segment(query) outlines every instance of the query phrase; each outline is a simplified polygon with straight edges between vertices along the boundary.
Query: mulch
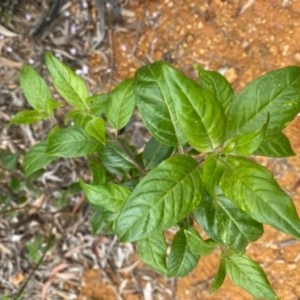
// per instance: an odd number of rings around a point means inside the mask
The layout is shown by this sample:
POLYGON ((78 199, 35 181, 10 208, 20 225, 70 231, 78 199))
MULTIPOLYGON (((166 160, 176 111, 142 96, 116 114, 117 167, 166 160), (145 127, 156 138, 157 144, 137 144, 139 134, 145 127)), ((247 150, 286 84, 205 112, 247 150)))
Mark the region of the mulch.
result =
POLYGON ((8 296, 12 299, 87 299, 114 299, 137 298, 152 299, 152 294, 169 295, 170 299, 174 293, 174 280, 165 280, 161 283, 153 281, 158 275, 141 265, 136 258, 134 246, 130 244, 119 244, 115 237, 93 234, 89 223, 90 209, 75 183, 81 178, 89 179, 85 161, 80 159, 60 160, 32 178, 26 178, 22 171, 22 159, 26 150, 44 137, 49 129, 47 122, 32 125, 8 126, 9 119, 15 113, 28 107, 20 89, 18 78, 20 69, 25 62, 47 77, 43 61, 44 51, 50 51, 69 65, 88 82, 91 92, 108 89, 115 85, 112 39, 112 33, 117 30, 132 31, 137 29, 127 27, 135 16, 131 8, 138 5, 138 1, 122 1, 116 10, 113 5, 117 2, 112 0, 106 4, 105 23, 103 20, 104 12, 99 9, 102 1, 2 1, 0 11, 0 148, 2 155, 16 154, 16 168, 7 169, 5 165, 1 164, 0 231, 0 297, 8 296), (96 56, 102 58, 97 70, 97 76, 101 76, 101 83, 97 82, 90 74, 90 60, 96 56), (102 296, 95 296, 91 291, 96 283, 85 282, 86 275, 96 271, 97 287, 102 296), (60 2, 59 14, 51 15, 49 11, 54 2, 60 2))

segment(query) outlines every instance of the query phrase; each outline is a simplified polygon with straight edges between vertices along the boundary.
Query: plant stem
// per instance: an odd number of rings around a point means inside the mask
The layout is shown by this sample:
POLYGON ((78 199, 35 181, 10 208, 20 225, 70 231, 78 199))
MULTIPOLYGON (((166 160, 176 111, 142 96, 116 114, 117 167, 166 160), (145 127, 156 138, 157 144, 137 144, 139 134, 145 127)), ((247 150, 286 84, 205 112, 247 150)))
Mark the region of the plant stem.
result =
POLYGON ((146 175, 147 173, 147 172, 144 168, 144 166, 139 163, 136 159, 128 150, 120 141, 120 140, 115 138, 111 133, 107 132, 107 133, 111 139, 115 141, 122 150, 131 160, 134 165, 142 174, 142 175, 146 175))
POLYGON ((17 294, 13 299, 15 300, 19 300, 28 284, 31 279, 42 263, 48 250, 50 249, 53 240, 53 236, 51 234, 52 229, 54 225, 52 224, 51 228, 50 229, 50 233, 48 237, 47 236, 47 241, 45 249, 42 254, 42 255, 39 260, 34 267, 23 284, 19 290, 17 294))

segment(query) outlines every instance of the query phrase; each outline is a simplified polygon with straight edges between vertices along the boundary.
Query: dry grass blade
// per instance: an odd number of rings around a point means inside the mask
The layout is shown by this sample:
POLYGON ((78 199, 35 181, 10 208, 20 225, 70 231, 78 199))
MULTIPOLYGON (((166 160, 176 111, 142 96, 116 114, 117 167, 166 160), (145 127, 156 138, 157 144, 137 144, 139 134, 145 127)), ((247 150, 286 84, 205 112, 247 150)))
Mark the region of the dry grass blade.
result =
POLYGON ((0 24, 0 35, 2 35, 6 37, 15 37, 19 35, 17 34, 16 33, 12 31, 7 29, 7 28, 0 24))

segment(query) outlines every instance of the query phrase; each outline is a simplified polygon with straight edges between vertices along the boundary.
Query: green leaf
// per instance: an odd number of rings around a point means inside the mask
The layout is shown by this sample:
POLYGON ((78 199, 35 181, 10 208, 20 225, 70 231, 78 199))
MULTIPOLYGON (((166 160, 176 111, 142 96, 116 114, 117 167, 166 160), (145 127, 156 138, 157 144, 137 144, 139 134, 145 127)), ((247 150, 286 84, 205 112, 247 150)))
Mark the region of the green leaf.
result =
POLYGON ((257 155, 280 158, 281 157, 286 157, 295 155, 295 154, 291 146, 289 139, 282 133, 278 133, 276 134, 268 137, 264 139, 263 143, 260 146, 255 152, 256 156, 257 155))
POLYGON ((201 152, 207 151, 211 151, 220 145, 223 140, 225 132, 225 118, 223 110, 221 106, 210 92, 199 88, 196 84, 193 85, 187 82, 185 86, 178 87, 177 93, 183 98, 177 101, 175 105, 178 116, 179 123, 190 145, 197 150, 201 152), (186 94, 186 98, 182 97, 186 94))
POLYGON ((65 116, 64 121, 65 124, 69 123, 71 120, 73 121, 75 126, 85 127, 88 122, 94 119, 93 118, 89 113, 88 113, 81 111, 77 109, 73 109, 73 110, 68 111, 65 116))
POLYGON ((254 153, 260 146, 264 141, 265 135, 267 128, 269 117, 268 119, 263 125, 260 129, 253 132, 250 132, 240 136, 239 135, 235 136, 234 136, 225 142, 224 146, 223 153, 227 153, 244 156, 248 156, 254 153))
POLYGON ((201 83, 201 85, 204 89, 209 91, 213 93, 215 97, 222 105, 224 112, 227 113, 229 107, 234 98, 234 91, 231 85, 224 76, 219 73, 220 72, 212 71, 208 71, 199 66, 197 66, 198 75, 200 79, 201 83))
POLYGON ((271 287, 266 275, 260 265, 247 256, 239 253, 235 253, 229 256, 225 256, 224 260, 225 262, 226 272, 230 279, 238 286, 244 289, 252 295, 256 299, 265 299, 274 300, 279 299, 271 287))
POLYGON ((216 246, 216 243, 212 240, 211 239, 204 241, 197 231, 195 230, 189 229, 191 230, 184 230, 188 245, 192 253, 195 255, 203 256, 208 255, 212 253, 216 246))
POLYGON ((226 276, 226 272, 225 263, 224 259, 222 258, 220 262, 220 264, 217 273, 214 278, 213 282, 209 290, 209 293, 212 294, 218 290, 221 286, 223 283, 226 276))
POLYGON ((167 265, 168 271, 168 277, 182 277, 186 275, 192 271, 196 266, 199 260, 200 256, 193 254, 189 247, 186 236, 183 230, 179 230, 176 234, 172 242, 170 255, 168 259, 167 265))
POLYGON ((118 130, 122 128, 127 124, 131 117, 135 106, 134 91, 134 87, 133 80, 125 80, 120 83, 109 95, 109 100, 107 108, 107 118, 112 127, 118 130))
POLYGON ((62 129, 57 125, 52 128, 50 130, 47 135, 46 139, 49 140, 51 136, 52 136, 56 133, 60 131, 62 129))
POLYGON ((88 158, 88 166, 90 171, 91 171, 93 178, 93 184, 98 185, 107 183, 107 172, 98 157, 97 157, 92 156, 88 158))
POLYGON ((83 80, 72 70, 58 59, 51 54, 52 53, 47 52, 45 57, 46 59, 46 64, 52 78, 54 86, 61 96, 70 104, 80 110, 87 109, 87 98, 89 97, 89 93, 85 84, 83 80))
POLYGON ((90 219, 92 230, 94 234, 98 234, 104 232, 107 234, 113 234, 114 232, 115 222, 118 216, 118 213, 116 213, 106 210, 103 208, 99 206, 92 206, 92 215, 90 219))
POLYGON ((18 161, 21 154, 21 152, 19 151, 12 153, 6 150, 2 149, 0 149, 0 162, 2 166, 6 169, 11 171, 15 169, 17 166, 18 161))
POLYGON ((212 153, 207 156, 204 161, 201 165, 201 168, 200 173, 202 181, 206 189, 212 197, 213 196, 214 196, 219 188, 220 184, 220 181, 226 169, 226 165, 225 167, 221 162, 218 157, 215 153, 212 153))
POLYGON ((125 203, 119 217, 117 224, 117 235, 121 241, 132 241, 146 238, 157 232, 162 231, 177 223, 182 219, 189 215, 200 202, 202 197, 202 183, 200 178, 199 169, 197 161, 190 157, 186 156, 173 157, 166 160, 152 170, 141 180, 125 203))
POLYGON ((167 145, 176 146, 184 144, 186 140, 179 126, 175 110, 173 98, 175 93, 172 91, 173 87, 169 80, 169 72, 179 72, 177 71, 165 63, 161 62, 157 62, 150 65, 145 66, 139 69, 136 74, 134 79, 135 81, 135 87, 134 92, 137 105, 145 125, 152 135, 155 138, 160 142, 167 145))
POLYGON ((130 194, 130 190, 120 185, 112 184, 92 185, 81 182, 81 186, 89 201, 93 205, 102 207, 106 210, 114 212, 119 212, 121 209, 124 203, 130 194))
MULTIPOLYGON (((109 173, 118 175, 122 176, 134 169, 136 169, 133 159, 126 154, 125 154, 120 145, 122 142, 120 141, 108 140, 105 146, 100 147, 99 151, 99 158, 104 166, 109 172, 109 173)), ((121 144, 126 148, 127 152, 131 154, 133 158, 135 155, 131 148, 125 144, 121 144)))
POLYGON ((108 94, 97 94, 92 96, 87 99, 87 102, 90 103, 90 107, 91 111, 94 115, 95 116, 100 116, 105 113, 106 113, 109 100, 110 100, 110 98, 108 94))
POLYGON ((51 156, 46 152, 47 150, 48 145, 47 141, 43 141, 36 144, 29 149, 25 155, 23 165, 26 176, 30 175, 36 171, 46 166, 56 159, 56 157, 51 156))
POLYGON ((155 139, 151 138, 149 142, 147 143, 142 155, 143 162, 146 170, 151 170, 164 160, 168 158, 172 153, 174 150, 174 148, 170 146, 164 145, 159 142, 155 139))
POLYGON ((139 182, 139 180, 135 178, 136 179, 128 180, 130 181, 125 181, 123 182, 123 186, 124 186, 130 190, 131 191, 133 191, 135 187, 136 187, 139 182))
POLYGON ((147 265, 151 267, 157 271, 163 274, 167 274, 166 255, 167 251, 167 247, 164 235, 161 231, 148 238, 138 241, 138 254, 141 260, 147 265))
POLYGON ((45 242, 45 237, 39 234, 37 234, 32 242, 27 242, 25 245, 26 250, 25 255, 28 260, 29 261, 34 264, 37 264, 41 258, 43 249, 46 246, 43 246, 45 242))
POLYGON ((39 121, 47 119, 48 118, 44 115, 46 114, 41 114, 40 112, 33 110, 23 110, 12 116, 12 118, 10 120, 10 124, 30 124, 35 123, 39 121))
POLYGON ((107 143, 106 142, 106 132, 105 123, 103 119, 99 117, 91 120, 86 124, 85 129, 90 136, 93 137, 98 140, 103 144, 107 143))
POLYGON ((52 99, 48 99, 47 101, 46 99, 46 112, 48 117, 52 117, 53 113, 53 111, 57 108, 61 107, 62 105, 63 104, 57 101, 52 99))
POLYGON ((222 143, 225 136, 225 115, 221 104, 210 91, 205 90, 198 84, 192 80, 186 77, 181 73, 175 69, 164 64, 162 69, 165 75, 166 84, 171 92, 171 98, 174 103, 174 105, 179 124, 190 145, 198 151, 210 151, 216 148, 222 143))
POLYGON ((240 209, 259 222, 268 224, 285 233, 300 239, 300 221, 293 203, 291 199, 279 186, 269 171, 255 162, 245 158, 239 157, 223 157, 224 161, 228 167, 221 180, 221 187, 225 195, 239 207, 240 209))
POLYGON ((80 127, 74 127, 65 128, 55 133, 49 137, 48 142, 48 147, 47 154, 58 157, 76 157, 85 156, 94 152, 99 148, 99 142, 95 139, 88 135, 84 128, 80 127))
POLYGON ((300 109, 300 67, 294 66, 290 66, 274 71, 268 73, 258 78, 247 86, 236 96, 229 109, 227 120, 227 138, 236 135, 241 135, 258 130, 262 127, 268 115, 270 115, 270 119, 267 130, 266 136, 270 136, 282 131, 285 126, 296 116, 300 109))
POLYGON ((210 195, 206 194, 203 198, 201 203, 195 211, 194 216, 196 220, 207 234, 213 239, 231 249, 243 249, 252 241, 254 241, 263 235, 263 226, 258 222, 251 218, 229 200, 221 194, 211 197, 210 195))
POLYGON ((51 93, 45 81, 32 67, 28 65, 24 65, 21 70, 20 75, 20 84, 23 92, 28 102, 34 109, 40 113, 48 114, 48 105, 47 101, 53 98, 52 97, 51 93))

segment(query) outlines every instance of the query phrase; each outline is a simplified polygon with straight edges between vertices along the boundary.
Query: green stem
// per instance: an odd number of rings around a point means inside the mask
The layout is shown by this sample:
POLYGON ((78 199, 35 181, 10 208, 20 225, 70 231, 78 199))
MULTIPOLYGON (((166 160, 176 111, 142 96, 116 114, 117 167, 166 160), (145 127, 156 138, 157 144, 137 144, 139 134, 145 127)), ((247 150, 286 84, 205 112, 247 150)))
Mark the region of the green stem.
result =
POLYGON ((29 282, 42 263, 46 255, 46 254, 50 248, 53 240, 53 236, 51 234, 51 230, 52 232, 53 225, 52 225, 49 236, 48 236, 46 245, 45 249, 42 254, 42 255, 37 263, 34 267, 25 281, 19 290, 17 294, 13 299, 15 300, 19 300, 27 286, 29 282))
POLYGON ((145 176, 147 173, 147 172, 144 167, 144 166, 139 163, 136 159, 120 141, 120 140, 115 138, 111 133, 107 132, 107 133, 111 139, 115 141, 124 153, 126 155, 130 158, 135 167, 141 172, 141 174, 145 176))

